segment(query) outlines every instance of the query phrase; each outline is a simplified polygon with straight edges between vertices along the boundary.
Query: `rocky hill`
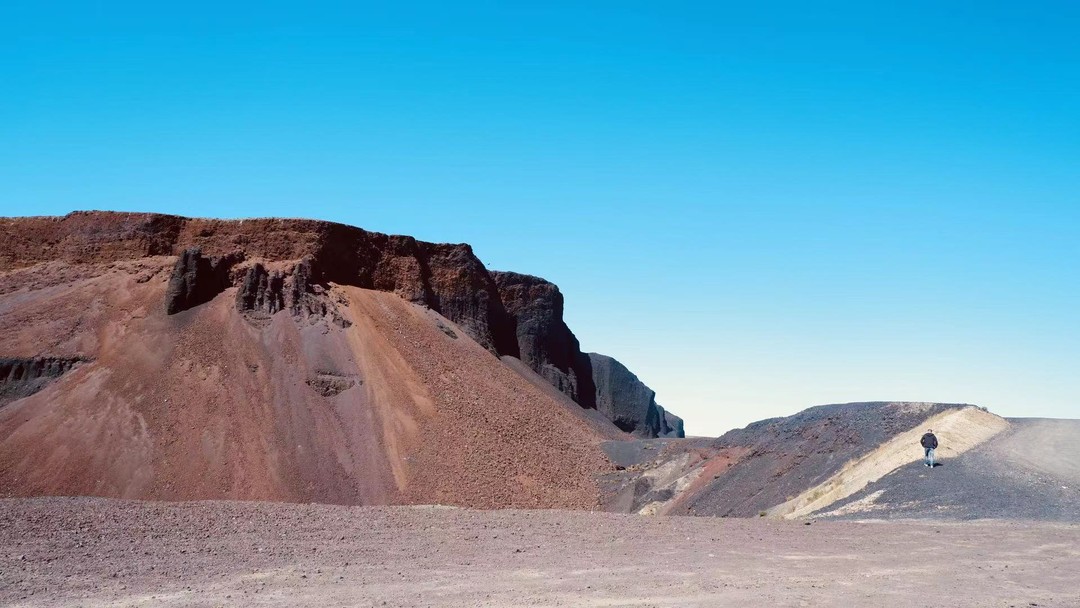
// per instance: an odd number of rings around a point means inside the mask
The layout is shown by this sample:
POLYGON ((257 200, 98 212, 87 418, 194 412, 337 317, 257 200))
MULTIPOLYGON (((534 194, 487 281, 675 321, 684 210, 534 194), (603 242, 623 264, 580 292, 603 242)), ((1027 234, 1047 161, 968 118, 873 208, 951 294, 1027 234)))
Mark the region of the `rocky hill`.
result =
MULTIPOLYGON (((609 467, 598 442, 624 436, 596 412, 598 394, 592 363, 562 319, 563 297, 552 283, 528 275, 488 271, 467 245, 435 244, 319 221, 266 219, 226 221, 148 214, 88 212, 59 217, 0 219, 0 492, 8 494, 79 494, 151 498, 221 497, 354 503, 435 502, 481 506, 588 506, 595 503, 595 473, 609 467)), ((668 427, 649 425, 622 428, 647 437, 668 427)), ((603 413, 636 407, 618 402, 603 413)))
POLYGON ((605 504, 616 511, 713 516, 797 518, 810 517, 857 518, 919 517, 935 519, 1014 518, 1080 521, 1080 469, 1075 465, 1080 438, 1080 425, 1075 421, 1007 420, 976 406, 962 404, 869 402, 817 406, 788 417, 763 420, 713 439, 653 439, 636 442, 608 442, 603 448, 620 469, 604 477, 605 504), (922 467, 921 435, 930 427, 940 439, 937 468, 922 467))
POLYGON ((1010 418, 1005 431, 961 454, 939 461, 931 471, 918 462, 905 464, 847 497, 815 512, 813 517, 836 519, 949 519, 957 520, 1000 519, 1080 522, 1080 420, 1056 419, 1010 418))

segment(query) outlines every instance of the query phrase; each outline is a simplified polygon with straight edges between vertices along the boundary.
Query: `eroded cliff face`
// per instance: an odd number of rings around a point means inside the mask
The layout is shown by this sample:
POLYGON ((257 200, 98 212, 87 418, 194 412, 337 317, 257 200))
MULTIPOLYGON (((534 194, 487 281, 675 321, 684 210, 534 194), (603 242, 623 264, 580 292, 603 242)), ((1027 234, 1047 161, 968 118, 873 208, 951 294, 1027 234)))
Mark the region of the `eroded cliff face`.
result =
POLYGON ((168 314, 174 314, 208 302, 231 285, 229 274, 231 266, 242 257, 239 253, 213 258, 202 257, 200 249, 192 248, 184 251, 178 258, 171 275, 166 296, 166 310, 168 314))
POLYGON ((658 405, 657 407, 662 411, 663 415, 661 418, 664 425, 661 436, 666 437, 676 437, 680 438, 685 437, 685 431, 683 419, 669 411, 667 411, 658 405))
POLYGON ((206 303, 229 288, 237 287, 235 306, 253 325, 265 324, 280 311, 296 316, 327 317, 338 326, 348 323, 329 294, 333 285, 350 286, 394 293, 410 302, 423 305, 449 318, 494 355, 516 357, 584 408, 596 408, 598 395, 605 399, 605 412, 620 413, 624 427, 641 436, 670 434, 682 421, 667 415, 654 402, 629 418, 626 413, 640 409, 638 401, 619 402, 625 397, 636 397, 633 391, 597 390, 592 359, 581 351, 578 341, 563 320, 563 298, 556 285, 539 278, 511 272, 489 272, 467 244, 431 244, 406 236, 385 235, 339 224, 309 220, 255 219, 231 221, 136 213, 78 212, 62 217, 0 219, 0 273, 41 263, 62 261, 77 264, 122 262, 157 256, 176 256, 163 307, 170 316, 206 303))
POLYGON ((493 272, 493 276, 513 331, 519 358, 552 384, 584 407, 591 408, 596 406, 592 367, 588 356, 581 352, 578 340, 563 321, 563 296, 555 285, 541 278, 510 272, 493 272))
POLYGON ((591 352, 588 356, 591 362, 595 384, 597 409, 621 429, 640 437, 684 437, 683 423, 680 418, 666 411, 656 403, 655 392, 638 379, 638 377, 614 358, 591 352))

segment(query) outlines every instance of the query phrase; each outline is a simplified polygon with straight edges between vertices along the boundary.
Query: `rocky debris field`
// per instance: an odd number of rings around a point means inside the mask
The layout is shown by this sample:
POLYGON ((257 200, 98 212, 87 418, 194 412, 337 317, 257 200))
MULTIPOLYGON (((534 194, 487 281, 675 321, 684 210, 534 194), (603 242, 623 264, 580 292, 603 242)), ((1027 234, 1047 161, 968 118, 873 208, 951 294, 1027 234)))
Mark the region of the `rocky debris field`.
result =
POLYGON ((649 517, 566 511, 479 511, 438 507, 352 507, 244 502, 157 503, 85 498, 0 499, 0 606, 445 606, 449 607, 506 606, 912 606, 929 604, 956 607, 1080 606, 1075 574, 1080 568, 1080 526, 1038 522, 916 523, 803 522, 756 519, 649 517))

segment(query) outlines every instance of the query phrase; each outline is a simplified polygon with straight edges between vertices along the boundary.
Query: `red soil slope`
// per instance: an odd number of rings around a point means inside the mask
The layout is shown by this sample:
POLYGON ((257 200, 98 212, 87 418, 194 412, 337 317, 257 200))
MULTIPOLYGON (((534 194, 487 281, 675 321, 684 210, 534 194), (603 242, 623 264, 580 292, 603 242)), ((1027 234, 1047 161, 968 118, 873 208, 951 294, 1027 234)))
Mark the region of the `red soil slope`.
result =
POLYGON ((438 503, 485 507, 596 507, 596 473, 611 469, 598 444, 622 434, 568 400, 546 391, 492 355, 495 337, 482 326, 491 316, 460 284, 471 280, 467 246, 421 244, 409 238, 367 234, 374 240, 400 239, 383 250, 412 249, 415 254, 380 257, 362 287, 335 283, 332 268, 337 252, 326 249, 326 223, 267 220, 231 222, 120 214, 82 214, 60 219, 3 220, 0 230, 8 243, 0 248, 0 356, 28 362, 45 357, 70 360, 70 369, 32 394, 0 403, 0 496, 85 495, 156 499, 221 498, 355 504, 438 503), (196 243, 206 256, 241 252, 230 266, 230 282, 207 302, 170 315, 165 306, 180 247, 196 243), (286 300, 289 311, 242 303, 240 277, 253 276, 257 264, 308 291, 286 300), (464 324, 453 322, 426 306, 434 298, 445 305, 456 297, 464 324), (305 259, 323 273, 309 284, 299 282, 305 259))

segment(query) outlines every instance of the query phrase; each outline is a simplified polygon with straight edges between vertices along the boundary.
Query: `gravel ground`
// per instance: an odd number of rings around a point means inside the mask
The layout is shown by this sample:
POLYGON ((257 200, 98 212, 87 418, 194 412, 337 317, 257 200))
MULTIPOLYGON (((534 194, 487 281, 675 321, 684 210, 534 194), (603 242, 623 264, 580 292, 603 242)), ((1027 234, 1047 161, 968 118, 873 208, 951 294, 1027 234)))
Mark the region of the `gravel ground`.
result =
POLYGON ((647 517, 568 511, 477 511, 436 507, 359 507, 231 502, 159 503, 83 498, 0 499, 0 606, 452 606, 911 606, 932 603, 951 606, 1078 606, 1080 595, 1074 574, 1080 569, 1080 525, 1030 522, 916 523, 791 522, 754 519, 647 517))

